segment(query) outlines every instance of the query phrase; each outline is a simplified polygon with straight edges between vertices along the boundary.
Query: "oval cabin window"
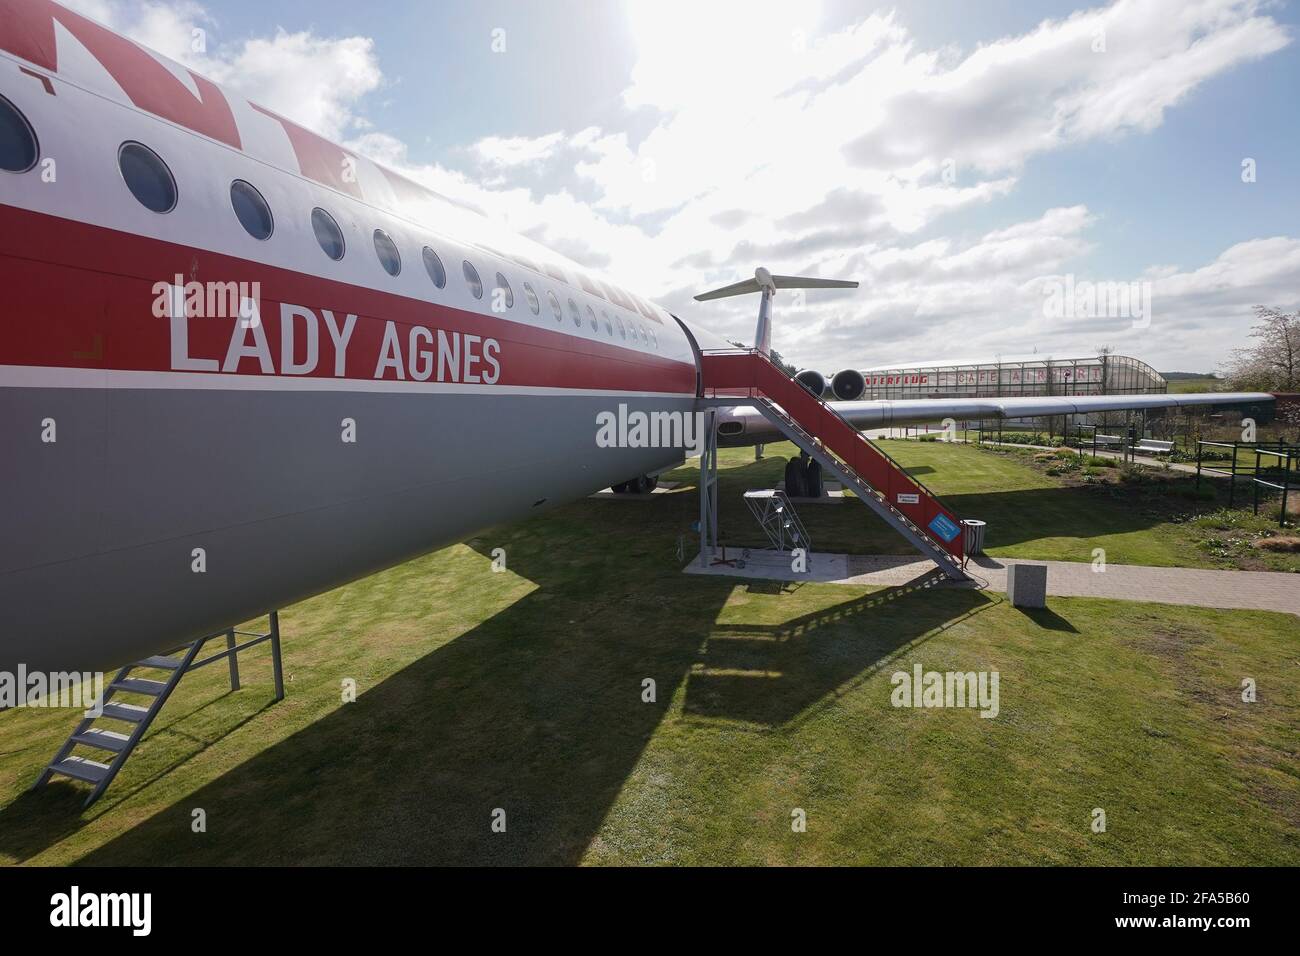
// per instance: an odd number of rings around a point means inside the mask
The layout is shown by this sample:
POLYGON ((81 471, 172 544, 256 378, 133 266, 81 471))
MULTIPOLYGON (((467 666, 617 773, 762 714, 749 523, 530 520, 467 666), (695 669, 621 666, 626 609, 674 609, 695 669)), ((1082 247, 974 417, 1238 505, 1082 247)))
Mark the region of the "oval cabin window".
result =
POLYGON ((164 161, 152 150, 138 142, 125 142, 119 149, 119 169, 125 184, 138 201, 147 208, 159 214, 170 212, 177 203, 177 189, 174 178, 164 161))
POLYGON ((401 270, 401 263, 399 251, 390 236, 382 230, 376 229, 373 235, 375 250, 380 263, 386 272, 392 276, 397 276, 401 270))
POLYGON ((345 252, 345 244, 342 232, 334 218, 322 208, 317 207, 311 213, 311 223, 315 237, 323 252, 332 260, 341 260, 345 252))
POLYGON ((21 173, 30 170, 36 163, 39 153, 38 142, 34 131, 24 116, 9 100, 0 95, 0 169, 14 173, 21 173))
POLYGON ((257 189, 244 180, 235 180, 231 185, 230 191, 232 207, 241 225, 254 239, 265 240, 271 236, 274 226, 272 213, 264 198, 257 189))

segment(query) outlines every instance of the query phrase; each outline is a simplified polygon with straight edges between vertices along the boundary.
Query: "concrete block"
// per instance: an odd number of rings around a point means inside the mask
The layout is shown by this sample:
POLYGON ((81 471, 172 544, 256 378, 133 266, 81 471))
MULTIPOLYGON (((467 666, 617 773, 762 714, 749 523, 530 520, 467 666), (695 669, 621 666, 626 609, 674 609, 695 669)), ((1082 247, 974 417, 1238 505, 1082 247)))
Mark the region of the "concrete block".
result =
POLYGON ((1016 563, 1008 566, 1007 583, 1007 592, 1013 606, 1025 608, 1046 608, 1047 566, 1044 564, 1034 564, 1016 563))

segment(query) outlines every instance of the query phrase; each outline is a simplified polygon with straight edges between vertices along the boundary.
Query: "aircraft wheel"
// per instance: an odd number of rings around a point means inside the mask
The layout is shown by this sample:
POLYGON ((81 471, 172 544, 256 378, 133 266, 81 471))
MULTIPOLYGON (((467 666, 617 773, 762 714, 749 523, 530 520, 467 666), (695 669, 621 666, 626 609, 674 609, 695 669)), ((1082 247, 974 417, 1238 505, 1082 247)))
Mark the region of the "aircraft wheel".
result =
POLYGON ((784 477, 786 494, 788 498, 805 497, 804 480, 804 469, 799 457, 791 457, 786 464, 784 477))
POLYGON ((623 494, 627 492, 628 488, 628 482, 621 482, 611 486, 611 490, 616 494, 623 494))
POLYGON ((809 459, 804 473, 805 492, 808 497, 818 498, 824 495, 822 480, 822 466, 814 459, 809 459))
POLYGON ((631 494, 645 494, 649 492, 647 478, 643 475, 627 482, 627 491, 631 494))
POLYGON ((659 481, 658 476, 647 476, 646 480, 647 486, 647 492, 652 492, 657 488, 659 481))

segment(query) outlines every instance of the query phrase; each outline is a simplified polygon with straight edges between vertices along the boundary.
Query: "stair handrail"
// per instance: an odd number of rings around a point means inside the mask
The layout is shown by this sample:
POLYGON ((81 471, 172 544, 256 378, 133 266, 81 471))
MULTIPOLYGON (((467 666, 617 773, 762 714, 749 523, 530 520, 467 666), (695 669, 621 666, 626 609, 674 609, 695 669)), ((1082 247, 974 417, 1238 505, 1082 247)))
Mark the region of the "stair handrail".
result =
MULTIPOLYGON (((882 448, 870 440, 834 408, 834 404, 804 389, 817 402, 836 417, 862 441, 892 464, 896 470, 903 474, 934 500, 942 505, 942 500, 918 478, 913 475, 882 448)), ((772 361, 768 354, 759 349, 732 347, 733 348, 702 349, 701 353, 706 355, 723 354, 749 354, 761 357, 769 366, 789 378, 785 370, 772 361)), ((756 390, 762 394, 762 389, 757 386, 749 386, 750 393, 756 390)), ((794 387, 803 388, 795 379, 789 379, 794 387)), ((786 416, 798 424, 798 422, 786 411, 786 416)), ((952 511, 944 505, 945 510, 952 511)))

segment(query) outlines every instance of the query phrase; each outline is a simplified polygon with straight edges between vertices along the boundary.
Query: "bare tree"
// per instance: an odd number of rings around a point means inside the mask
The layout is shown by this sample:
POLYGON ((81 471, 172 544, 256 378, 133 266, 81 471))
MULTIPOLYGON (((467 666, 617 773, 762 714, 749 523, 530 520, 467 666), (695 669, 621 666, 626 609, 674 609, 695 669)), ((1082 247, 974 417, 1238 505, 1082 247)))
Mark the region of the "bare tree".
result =
POLYGON ((1255 345, 1234 350, 1232 358, 1223 366, 1229 389, 1255 391, 1296 391, 1300 386, 1300 314, 1283 312, 1275 308, 1258 305, 1253 308, 1259 321, 1252 329, 1250 335, 1255 341, 1255 345))

